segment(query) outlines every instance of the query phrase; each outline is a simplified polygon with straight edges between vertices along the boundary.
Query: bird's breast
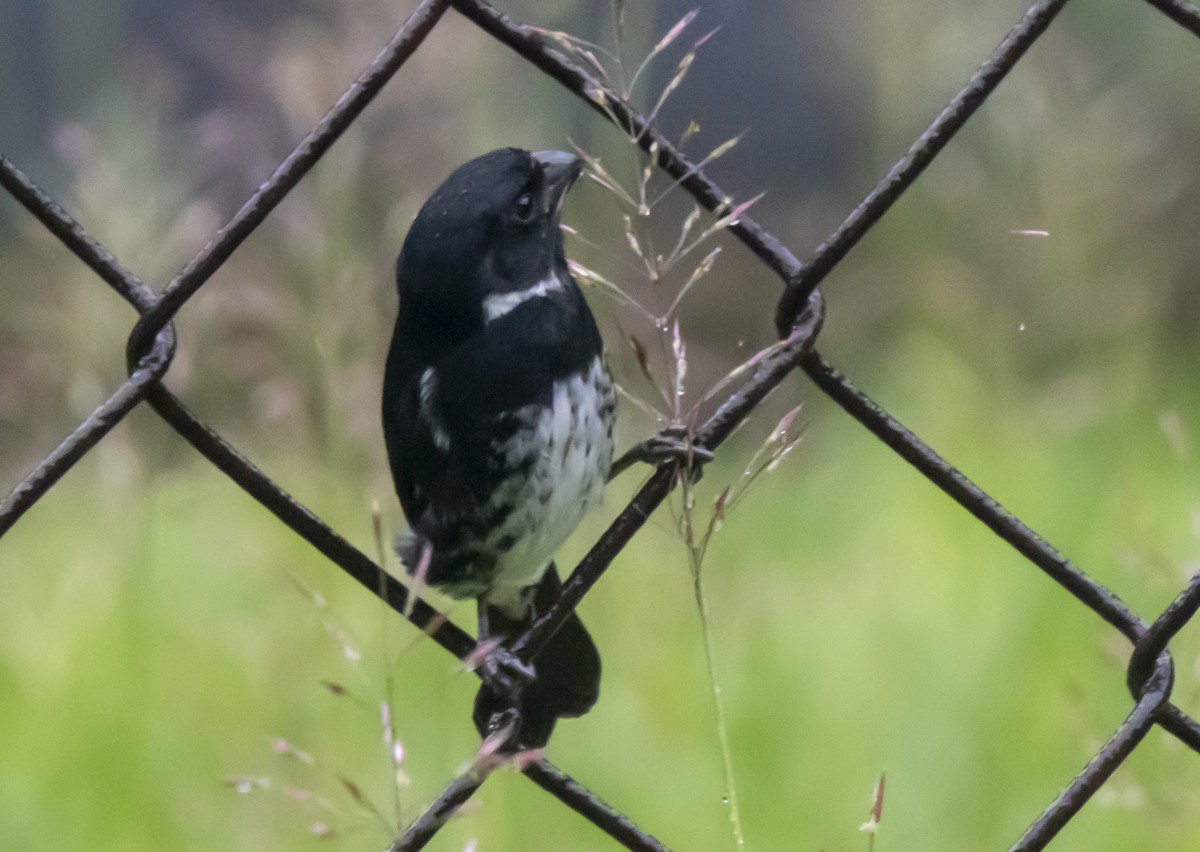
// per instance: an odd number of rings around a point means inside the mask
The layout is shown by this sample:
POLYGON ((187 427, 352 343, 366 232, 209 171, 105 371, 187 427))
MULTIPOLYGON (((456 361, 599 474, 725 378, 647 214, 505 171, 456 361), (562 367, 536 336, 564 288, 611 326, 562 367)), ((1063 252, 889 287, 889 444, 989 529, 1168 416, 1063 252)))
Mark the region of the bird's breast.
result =
POLYGON ((502 608, 507 601, 519 601, 522 590, 537 582, 551 559, 589 511, 600 504, 613 457, 615 400, 612 381, 602 357, 597 356, 585 370, 554 381, 548 405, 529 405, 517 412, 522 426, 499 449, 507 458, 508 466, 529 470, 527 476, 514 488, 512 512, 488 537, 501 554, 488 599, 502 608))

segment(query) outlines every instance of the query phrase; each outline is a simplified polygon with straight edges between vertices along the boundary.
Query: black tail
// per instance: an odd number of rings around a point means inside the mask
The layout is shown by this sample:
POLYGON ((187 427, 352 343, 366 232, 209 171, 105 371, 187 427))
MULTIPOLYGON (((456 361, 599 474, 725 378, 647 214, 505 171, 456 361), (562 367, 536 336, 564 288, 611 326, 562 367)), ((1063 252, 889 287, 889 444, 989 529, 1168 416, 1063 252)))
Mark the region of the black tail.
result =
MULTIPOLYGON (((558 718, 579 716, 589 711, 598 700, 601 665, 598 649, 577 614, 573 611, 533 662, 537 678, 524 689, 521 698, 521 728, 517 739, 523 747, 536 748, 546 744, 558 718)), ((532 609, 524 621, 514 621, 490 606, 487 617, 491 634, 513 639, 527 628, 557 597, 562 584, 552 564, 537 588, 532 609)), ((477 694, 473 714, 474 722, 482 737, 493 714, 508 708, 506 701, 484 685, 477 694)))

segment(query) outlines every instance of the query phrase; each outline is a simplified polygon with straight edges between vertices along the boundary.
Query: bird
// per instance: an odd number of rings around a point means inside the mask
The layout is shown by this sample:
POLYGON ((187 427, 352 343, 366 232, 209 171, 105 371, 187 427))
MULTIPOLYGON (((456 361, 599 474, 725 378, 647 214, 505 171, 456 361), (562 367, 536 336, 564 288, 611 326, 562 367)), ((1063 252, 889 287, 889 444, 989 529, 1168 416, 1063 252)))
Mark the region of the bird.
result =
POLYGON ((566 194, 583 170, 580 158, 564 151, 531 151, 510 147, 485 153, 456 168, 421 206, 404 239, 395 270, 399 307, 385 367, 382 395, 383 434, 396 492, 410 531, 397 540, 397 552, 410 574, 421 568, 424 582, 451 597, 478 601, 479 640, 496 639, 501 650, 476 697, 472 720, 482 736, 509 705, 519 711, 518 745, 530 748, 544 746, 559 718, 586 714, 598 700, 601 666, 597 645, 574 611, 527 668, 501 651, 555 600, 561 583, 553 563, 555 554, 589 511, 600 504, 614 458, 615 392, 597 322, 567 264, 559 221, 566 194))

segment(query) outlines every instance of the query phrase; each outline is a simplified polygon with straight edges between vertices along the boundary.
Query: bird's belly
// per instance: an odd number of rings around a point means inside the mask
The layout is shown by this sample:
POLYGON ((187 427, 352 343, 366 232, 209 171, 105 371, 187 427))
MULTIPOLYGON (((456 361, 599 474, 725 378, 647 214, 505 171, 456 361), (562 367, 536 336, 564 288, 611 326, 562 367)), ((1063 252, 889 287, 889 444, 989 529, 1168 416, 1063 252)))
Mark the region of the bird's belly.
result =
POLYGON ((512 512, 487 536, 499 555, 487 598, 490 603, 511 611, 524 611, 524 590, 538 582, 552 558, 586 514, 600 503, 613 457, 613 402, 611 381, 601 358, 597 358, 588 373, 555 382, 550 407, 527 408, 529 426, 511 439, 506 451, 511 462, 532 459, 528 474, 515 493, 512 512))

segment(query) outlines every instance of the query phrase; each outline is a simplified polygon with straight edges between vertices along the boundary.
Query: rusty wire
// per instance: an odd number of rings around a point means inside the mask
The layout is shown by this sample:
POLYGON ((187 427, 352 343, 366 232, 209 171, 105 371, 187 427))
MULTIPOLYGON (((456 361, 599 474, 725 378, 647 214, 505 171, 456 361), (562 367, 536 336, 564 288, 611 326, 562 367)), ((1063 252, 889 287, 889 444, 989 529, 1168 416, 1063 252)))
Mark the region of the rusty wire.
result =
MULTIPOLYGON (((144 401, 201 454, 336 565, 459 659, 471 657, 475 640, 422 600, 410 601, 410 591, 281 488, 161 384, 175 353, 174 316, 315 164, 409 58, 451 7, 622 127, 707 211, 723 211, 729 197, 652 127, 575 62, 483 0, 422 0, 395 36, 322 119, 212 240, 158 293, 139 280, 14 165, 0 156, 0 184, 86 265, 136 309, 139 315, 126 344, 129 377, 0 502, 1 536, 81 458, 133 409, 144 401)), ((1067 0, 1036 1, 958 94, 844 222, 802 264, 782 242, 747 215, 730 225, 728 230, 781 279, 785 288, 774 310, 781 340, 695 434, 697 446, 714 451, 766 396, 797 370, 893 451, 1134 644, 1126 679, 1135 704, 1123 724, 1011 848, 1042 850, 1156 725, 1200 753, 1200 724, 1169 702, 1175 673, 1167 644, 1200 608, 1200 572, 1153 623, 1146 625, 1114 592, 1094 580, 854 386, 814 348, 825 313, 818 285, 872 228, 969 119, 1052 22, 1067 0)), ((679 472, 666 465, 652 475, 565 581, 558 601, 514 644, 514 652, 530 660, 677 483, 679 472)), ((522 774, 629 849, 661 850, 662 843, 544 758, 525 765, 522 774)), ((391 848, 419 850, 486 779, 488 773, 472 770, 452 780, 439 798, 391 848)), ((1200 9, 1185 0, 1145 0, 1178 24, 1200 37, 1200 9)))

